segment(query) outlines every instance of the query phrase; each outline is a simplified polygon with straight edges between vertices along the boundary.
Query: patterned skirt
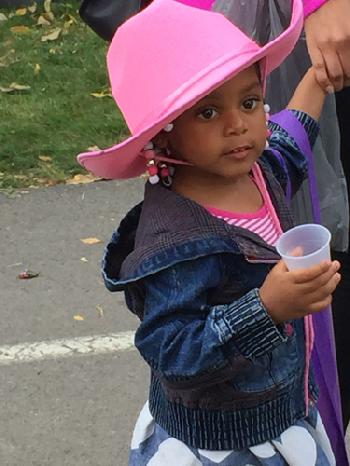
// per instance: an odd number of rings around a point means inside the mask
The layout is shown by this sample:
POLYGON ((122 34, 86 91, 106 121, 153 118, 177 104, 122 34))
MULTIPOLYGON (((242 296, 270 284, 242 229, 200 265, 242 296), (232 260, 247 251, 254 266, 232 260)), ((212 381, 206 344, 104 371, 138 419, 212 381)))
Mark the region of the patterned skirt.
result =
POLYGON ((154 420, 146 403, 140 414, 135 427, 132 440, 129 462, 129 466, 287 466, 335 466, 336 462, 320 416, 315 406, 310 406, 309 415, 284 431, 280 436, 259 445, 238 451, 212 451, 198 449, 186 446, 183 442, 169 436, 154 420))

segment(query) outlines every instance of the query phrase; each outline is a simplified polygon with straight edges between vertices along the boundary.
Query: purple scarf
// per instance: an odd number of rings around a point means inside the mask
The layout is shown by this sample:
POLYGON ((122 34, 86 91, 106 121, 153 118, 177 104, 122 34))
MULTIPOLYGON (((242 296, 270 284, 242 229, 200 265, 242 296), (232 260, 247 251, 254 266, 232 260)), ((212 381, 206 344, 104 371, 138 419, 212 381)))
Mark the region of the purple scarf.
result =
MULTIPOLYGON (((336 458, 337 466, 349 466, 346 451, 344 437, 344 433, 341 410, 341 405, 336 362, 336 355, 333 324, 331 307, 313 315, 313 320, 315 335, 315 343, 312 358, 316 380, 320 390, 320 394, 318 402, 318 408, 320 412, 336 458)), ((301 123, 295 118, 291 112, 282 112, 272 116, 270 120, 278 124, 283 128, 293 137, 301 151, 306 155, 308 163, 308 177, 310 193, 312 204, 314 221, 321 224, 320 208, 313 159, 313 155, 307 135, 301 123)))

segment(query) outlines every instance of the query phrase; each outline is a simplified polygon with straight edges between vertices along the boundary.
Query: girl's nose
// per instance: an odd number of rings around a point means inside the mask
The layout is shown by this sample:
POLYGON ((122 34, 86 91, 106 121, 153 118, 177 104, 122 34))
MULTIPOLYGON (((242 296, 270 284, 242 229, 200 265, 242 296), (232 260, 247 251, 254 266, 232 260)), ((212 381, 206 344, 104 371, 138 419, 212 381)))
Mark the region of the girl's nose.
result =
POLYGON ((247 126, 246 121, 242 117, 238 111, 232 111, 227 114, 225 123, 224 134, 225 136, 238 135, 244 134, 247 130, 247 126))

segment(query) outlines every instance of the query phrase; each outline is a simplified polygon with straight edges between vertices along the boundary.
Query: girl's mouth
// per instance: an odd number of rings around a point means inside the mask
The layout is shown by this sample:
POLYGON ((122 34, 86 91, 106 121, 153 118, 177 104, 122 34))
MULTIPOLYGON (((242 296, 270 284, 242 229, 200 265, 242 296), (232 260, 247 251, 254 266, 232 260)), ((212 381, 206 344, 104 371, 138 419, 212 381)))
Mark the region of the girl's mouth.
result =
POLYGON ((246 145, 238 147, 237 147, 229 151, 224 153, 224 156, 227 157, 237 159, 243 159, 249 155, 252 149, 252 146, 250 145, 246 145))

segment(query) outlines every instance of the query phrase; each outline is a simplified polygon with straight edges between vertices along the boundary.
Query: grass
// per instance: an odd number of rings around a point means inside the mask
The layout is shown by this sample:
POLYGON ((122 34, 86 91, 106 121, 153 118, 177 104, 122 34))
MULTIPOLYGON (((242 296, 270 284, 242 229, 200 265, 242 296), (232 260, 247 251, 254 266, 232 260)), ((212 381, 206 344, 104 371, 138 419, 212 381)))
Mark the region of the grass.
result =
POLYGON ((0 22, 0 166, 0 188, 15 188, 62 181, 84 171, 76 162, 76 154, 93 146, 106 147, 119 141, 127 131, 120 114, 109 92, 105 61, 106 43, 82 23, 77 13, 78 2, 50 4, 50 0, 45 0, 46 13, 43 6, 38 6, 34 13, 22 9, 16 11, 0 10, 8 19, 0 22), (6 93, 13 82, 30 88, 6 93), (60 34, 57 39, 42 41, 43 36, 59 30, 60 34), (44 14, 50 24, 43 26, 37 24, 39 17, 44 14), (104 97, 93 97, 91 93, 108 95, 104 97))

